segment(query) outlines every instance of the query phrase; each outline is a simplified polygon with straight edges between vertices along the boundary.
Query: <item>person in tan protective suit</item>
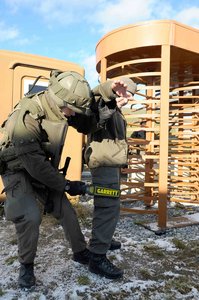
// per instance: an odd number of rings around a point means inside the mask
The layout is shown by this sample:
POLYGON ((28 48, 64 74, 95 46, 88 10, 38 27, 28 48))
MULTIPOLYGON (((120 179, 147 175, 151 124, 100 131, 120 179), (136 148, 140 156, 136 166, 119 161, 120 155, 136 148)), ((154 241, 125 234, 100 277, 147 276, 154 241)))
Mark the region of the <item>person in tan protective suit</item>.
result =
MULTIPOLYGON (((92 113, 90 108, 95 96, 84 77, 77 73, 72 71, 67 72, 53 71, 49 80, 49 85, 46 91, 35 94, 29 95, 21 99, 2 126, 1 129, 4 133, 4 138, 1 142, 0 147, 0 172, 4 185, 4 190, 6 194, 5 209, 5 213, 6 219, 12 221, 15 225, 18 242, 18 254, 20 265, 18 283, 21 288, 29 288, 35 285, 36 280, 34 274, 34 261, 36 256, 39 233, 39 228, 42 220, 41 203, 47 206, 48 212, 52 213, 54 217, 58 219, 63 228, 66 237, 69 242, 73 252, 73 260, 83 264, 88 264, 90 259, 90 253, 88 249, 78 221, 75 211, 67 197, 65 192, 72 196, 85 194, 85 184, 80 181, 68 181, 58 169, 61 153, 68 127, 79 116, 85 116, 86 120, 92 118, 93 126, 97 127, 103 114, 103 109, 100 114, 92 113)), ((114 87, 105 92, 107 97, 114 91, 120 90, 125 84, 117 82, 114 87)), ((79 131, 84 133, 84 123, 82 127, 79 131)))

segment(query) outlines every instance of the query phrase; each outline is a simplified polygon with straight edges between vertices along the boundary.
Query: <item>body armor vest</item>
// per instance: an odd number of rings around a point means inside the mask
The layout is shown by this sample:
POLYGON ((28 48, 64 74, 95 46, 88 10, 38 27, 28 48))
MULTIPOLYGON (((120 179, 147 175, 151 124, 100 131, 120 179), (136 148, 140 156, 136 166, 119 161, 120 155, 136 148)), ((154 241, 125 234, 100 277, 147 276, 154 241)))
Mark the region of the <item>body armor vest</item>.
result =
POLYGON ((56 168, 58 168, 67 131, 68 125, 66 118, 64 116, 56 106, 50 99, 46 99, 44 92, 35 95, 31 95, 20 100, 19 102, 2 126, 2 131, 4 131, 4 136, 0 144, 0 173, 3 174, 6 168, 12 171, 16 171, 20 170, 20 161, 16 154, 15 148, 20 146, 20 154, 25 154, 35 150, 34 147, 38 148, 38 143, 51 161, 52 165, 56 168), (38 122, 38 126, 40 129, 41 134, 37 138, 27 127, 24 121, 26 114, 29 114, 32 118, 38 122), (16 134, 20 132, 20 137, 16 134), (4 166, 7 165, 7 168, 4 166))

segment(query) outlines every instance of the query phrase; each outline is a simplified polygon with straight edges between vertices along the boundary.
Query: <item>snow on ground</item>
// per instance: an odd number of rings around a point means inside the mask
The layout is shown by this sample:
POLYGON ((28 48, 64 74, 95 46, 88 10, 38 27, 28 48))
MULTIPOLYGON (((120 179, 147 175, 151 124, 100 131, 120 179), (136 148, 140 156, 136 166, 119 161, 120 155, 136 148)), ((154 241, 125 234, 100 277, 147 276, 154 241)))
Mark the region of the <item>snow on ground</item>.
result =
MULTIPOLYGON (((163 235, 158 235, 140 225, 144 221, 154 221, 154 216, 133 214, 131 215, 123 215, 122 214, 114 237, 122 242, 122 248, 108 253, 108 257, 117 265, 125 270, 124 278, 119 280, 111 280, 103 278, 89 272, 87 266, 83 266, 71 260, 72 254, 67 241, 64 240, 62 228, 51 216, 44 216, 42 223, 37 255, 35 262, 35 273, 37 280, 36 287, 28 291, 23 291, 17 287, 17 283, 19 264, 17 258, 17 249, 15 231, 11 222, 7 222, 2 216, 0 220, 0 299, 5 300, 24 299, 33 300, 111 300, 171 300, 176 299, 199 300, 199 225, 189 226, 170 230, 163 235)), ((84 201, 77 209, 82 228, 87 240, 89 240, 91 225, 92 203, 84 201)), ((170 213, 174 215, 199 213, 199 207, 195 206, 188 209, 184 208, 180 209, 170 208, 170 213)))

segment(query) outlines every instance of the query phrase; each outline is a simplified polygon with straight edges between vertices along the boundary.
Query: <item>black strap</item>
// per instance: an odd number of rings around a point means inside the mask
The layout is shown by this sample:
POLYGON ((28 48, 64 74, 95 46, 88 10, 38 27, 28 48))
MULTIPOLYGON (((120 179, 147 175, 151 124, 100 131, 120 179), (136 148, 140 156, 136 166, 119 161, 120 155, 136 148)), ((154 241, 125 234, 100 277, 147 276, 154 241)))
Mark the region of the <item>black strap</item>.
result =
POLYGON ((41 75, 37 77, 33 83, 32 86, 27 93, 24 94, 24 96, 28 96, 35 86, 38 80, 42 78, 45 79, 49 79, 41 75))

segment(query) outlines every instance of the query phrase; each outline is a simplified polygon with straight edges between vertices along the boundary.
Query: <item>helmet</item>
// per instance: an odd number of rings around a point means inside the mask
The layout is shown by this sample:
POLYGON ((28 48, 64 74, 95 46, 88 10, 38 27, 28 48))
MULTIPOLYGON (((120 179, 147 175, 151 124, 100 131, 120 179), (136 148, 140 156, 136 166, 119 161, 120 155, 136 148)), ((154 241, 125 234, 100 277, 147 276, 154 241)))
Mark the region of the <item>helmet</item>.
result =
POLYGON ((51 72, 48 89, 49 95, 60 108, 65 106, 69 108, 78 113, 85 114, 89 113, 90 109, 90 105, 92 100, 92 93, 90 87, 88 83, 82 75, 74 71, 68 71, 64 72, 57 70, 51 72))

